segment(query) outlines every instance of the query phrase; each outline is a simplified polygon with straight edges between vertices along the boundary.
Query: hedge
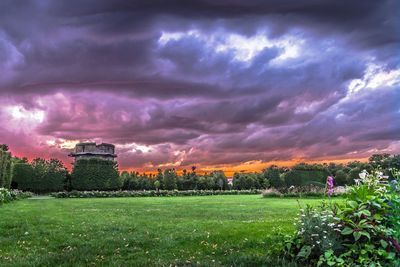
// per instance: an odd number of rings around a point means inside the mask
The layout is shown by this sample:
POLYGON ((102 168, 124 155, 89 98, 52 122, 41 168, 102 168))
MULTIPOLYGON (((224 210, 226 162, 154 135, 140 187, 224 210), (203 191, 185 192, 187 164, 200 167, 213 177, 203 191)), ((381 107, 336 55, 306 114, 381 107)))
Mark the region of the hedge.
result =
POLYGON ((283 177, 286 185, 286 187, 295 186, 314 185, 318 185, 324 188, 328 174, 326 171, 322 170, 298 170, 294 169, 285 173, 283 177))
POLYGON ((51 193, 50 195, 57 198, 85 198, 108 197, 159 197, 166 196, 164 197, 181 196, 199 196, 222 195, 251 195, 260 194, 263 192, 260 190, 227 190, 223 191, 215 190, 192 190, 182 191, 172 190, 174 191, 162 190, 158 191, 154 190, 148 191, 79 191, 63 192, 51 193))

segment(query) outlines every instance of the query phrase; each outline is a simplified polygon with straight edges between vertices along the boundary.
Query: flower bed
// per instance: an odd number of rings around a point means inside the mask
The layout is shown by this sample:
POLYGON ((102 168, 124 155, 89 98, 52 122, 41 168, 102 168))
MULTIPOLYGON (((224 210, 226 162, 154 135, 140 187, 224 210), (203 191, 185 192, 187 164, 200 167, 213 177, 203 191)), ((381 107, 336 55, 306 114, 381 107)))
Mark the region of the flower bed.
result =
POLYGON ((285 257, 300 262, 304 265, 319 266, 400 266, 400 247, 399 243, 400 231, 400 191, 398 185, 399 179, 389 182, 378 171, 370 174, 365 171, 360 174, 360 178, 354 186, 350 187, 344 204, 326 203, 319 207, 315 208, 308 206, 300 211, 299 218, 295 224, 297 228, 296 233, 287 239, 285 249, 285 257))
POLYGON ((199 196, 222 195, 240 195, 261 194, 261 190, 228 190, 224 191, 212 190, 195 190, 181 191, 173 190, 175 191, 162 190, 158 191, 154 190, 150 190, 148 191, 82 191, 60 192, 52 193, 51 196, 58 198, 85 198, 108 197, 158 197, 165 196, 163 197, 182 196, 199 196))
POLYGON ((18 190, 11 190, 3 188, 0 188, 0 205, 16 200, 31 197, 32 195, 33 194, 29 192, 25 192, 18 190))

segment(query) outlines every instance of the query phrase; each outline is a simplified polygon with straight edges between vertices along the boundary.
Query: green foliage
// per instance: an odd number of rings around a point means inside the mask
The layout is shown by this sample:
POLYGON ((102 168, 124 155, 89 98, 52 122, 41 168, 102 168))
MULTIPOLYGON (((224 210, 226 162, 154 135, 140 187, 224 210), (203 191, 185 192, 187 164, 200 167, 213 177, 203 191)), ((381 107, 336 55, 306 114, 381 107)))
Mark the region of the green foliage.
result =
MULTIPOLYGON (((263 191, 262 195, 266 198, 276 197, 287 198, 322 198, 326 197, 325 189, 320 187, 317 187, 305 186, 303 187, 298 187, 292 188, 289 190, 278 190, 274 188, 270 188, 263 191)), ((346 193, 336 192, 338 193, 334 193, 329 197, 343 197, 347 194, 346 193)))
POLYGON ((13 182, 15 185, 15 187, 21 190, 31 191, 33 192, 37 185, 34 184, 38 181, 35 178, 34 170, 30 164, 21 162, 19 163, 14 164, 13 169, 13 182))
POLYGON ((269 186, 269 182, 263 173, 234 173, 233 180, 233 189, 240 190, 259 189, 263 189, 268 187, 269 186))
POLYGON ((74 165, 73 170, 71 174, 71 185, 72 189, 79 190, 115 190, 120 188, 121 184, 119 176, 118 169, 116 162, 107 160, 93 158, 91 159, 81 159, 77 161, 74 165))
POLYGON ((252 195, 261 194, 260 190, 202 190, 190 190, 186 191, 170 190, 161 190, 131 191, 74 191, 68 192, 61 192, 51 193, 51 196, 58 198, 84 198, 107 197, 157 197, 188 196, 200 196, 223 195, 252 195))
POLYGON ((297 234, 288 240, 286 252, 289 258, 301 259, 306 263, 322 266, 388 266, 400 263, 399 227, 400 207, 400 193, 397 180, 388 183, 382 172, 375 171, 371 174, 364 170, 355 181, 356 185, 350 188, 345 204, 341 206, 334 205, 330 208, 324 207, 309 213, 310 208, 300 216, 297 234), (341 235, 336 235, 337 239, 329 237, 329 230, 325 228, 326 239, 333 245, 320 247, 314 244, 323 245, 322 239, 317 241, 307 237, 318 237, 318 231, 324 223, 312 221, 323 217, 327 212, 331 214, 332 221, 328 224, 335 231, 339 231, 341 235), (306 227, 314 224, 314 228, 306 227))
POLYGON ((42 193, 53 192, 63 190, 66 180, 66 176, 67 172, 61 161, 54 159, 46 160, 39 158, 33 160, 31 164, 25 163, 21 161, 14 164, 13 169, 13 182, 15 186, 19 189, 33 192, 38 193, 42 193))
POLYGON ((295 169, 295 168, 285 173, 283 177, 285 182, 286 187, 294 186, 315 185, 323 186, 325 185, 326 177, 328 176, 328 172, 326 170, 312 169, 295 169))
POLYGON ((270 186, 274 188, 280 188, 284 186, 285 186, 285 184, 283 179, 281 176, 281 170, 276 166, 272 166, 264 170, 264 176, 270 186))
MULTIPOLYGON (((140 173, 134 172, 129 173, 125 171, 121 174, 120 179, 122 182, 122 189, 125 190, 151 190, 155 189, 155 185, 152 178, 151 180, 146 174, 140 175, 138 174, 140 173)), ((160 180, 155 180, 157 181, 161 184, 160 180)))
POLYGON ((306 263, 312 259, 319 259, 320 255, 329 250, 338 251, 343 251, 340 235, 337 233, 341 231, 337 223, 339 219, 333 210, 324 203, 318 209, 308 206, 304 209, 301 209, 300 217, 296 223, 298 231, 296 232, 295 237, 288 240, 286 244, 286 251, 291 258, 299 260, 306 263))
POLYGON ((3 188, 0 188, 0 206, 5 203, 7 203, 16 200, 31 197, 32 195, 33 194, 29 192, 25 192, 18 190, 11 190, 3 188))
POLYGON ((167 169, 164 171, 163 178, 163 189, 168 190, 172 190, 177 189, 177 174, 174 169, 167 169))
POLYGON ((336 186, 342 186, 346 185, 349 179, 347 174, 342 170, 337 170, 334 177, 334 181, 336 186))
POLYGON ((11 182, 11 178, 12 160, 11 153, 7 151, 8 147, 5 146, 7 145, 1 145, 0 150, 0 187, 10 188, 11 182))

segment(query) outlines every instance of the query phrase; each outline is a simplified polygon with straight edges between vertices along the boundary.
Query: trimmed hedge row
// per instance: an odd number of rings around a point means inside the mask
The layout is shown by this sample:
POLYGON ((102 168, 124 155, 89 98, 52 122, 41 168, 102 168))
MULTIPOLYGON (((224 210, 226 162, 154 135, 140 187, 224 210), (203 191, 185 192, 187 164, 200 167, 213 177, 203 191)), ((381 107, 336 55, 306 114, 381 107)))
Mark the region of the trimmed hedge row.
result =
POLYGON ((18 190, 9 190, 4 188, 0 188, 0 205, 4 204, 2 203, 7 203, 16 200, 31 197, 33 194, 30 192, 25 192, 18 190))
POLYGON ((260 190, 228 190, 224 191, 214 190, 193 190, 181 191, 173 190, 174 191, 163 190, 157 191, 153 190, 148 191, 79 191, 63 192, 51 193, 51 196, 58 198, 85 198, 108 197, 161 197, 184 196, 198 196, 221 195, 251 195, 260 194, 263 192, 260 190))
MULTIPOLYGON (((288 193, 270 192, 266 192, 268 193, 263 193, 263 197, 266 198, 274 198, 278 197, 283 198, 319 198, 326 197, 326 194, 322 193, 313 192, 295 193, 288 193)), ((347 194, 343 193, 336 193, 331 196, 332 197, 343 197, 347 194)))

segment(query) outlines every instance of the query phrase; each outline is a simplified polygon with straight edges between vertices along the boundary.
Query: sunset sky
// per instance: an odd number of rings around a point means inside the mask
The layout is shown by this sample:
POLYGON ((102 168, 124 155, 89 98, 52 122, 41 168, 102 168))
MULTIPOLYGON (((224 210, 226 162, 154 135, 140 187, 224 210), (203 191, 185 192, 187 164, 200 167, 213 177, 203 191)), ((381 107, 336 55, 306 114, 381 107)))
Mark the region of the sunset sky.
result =
POLYGON ((59 158, 68 166, 72 160, 66 156, 78 141, 94 141, 116 144, 120 169, 146 171, 170 167, 181 169, 194 165, 203 170, 222 169, 228 171, 259 170, 273 163, 287 165, 301 161, 341 160, 364 159, 374 153, 400 153, 400 1, 341 1, 335 0, 317 1, 281 0, 187 1, 106 1, 100 0, 86 1, 38 1, 2 0, 0 4, 0 143, 7 143, 15 156, 59 158))

